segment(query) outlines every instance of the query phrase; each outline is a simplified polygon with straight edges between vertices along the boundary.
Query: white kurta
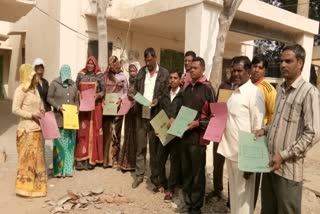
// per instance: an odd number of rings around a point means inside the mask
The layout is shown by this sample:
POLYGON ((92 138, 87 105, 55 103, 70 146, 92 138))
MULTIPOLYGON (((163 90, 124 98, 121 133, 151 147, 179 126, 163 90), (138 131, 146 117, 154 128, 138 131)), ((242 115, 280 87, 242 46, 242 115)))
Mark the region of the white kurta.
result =
POLYGON ((243 172, 239 171, 238 166, 239 139, 238 134, 239 130, 251 132, 262 128, 265 111, 265 103, 263 95, 257 87, 249 80, 244 84, 235 90, 227 102, 228 112, 228 118, 224 134, 218 148, 218 153, 222 154, 226 158, 230 187, 230 192, 231 214, 242 214, 244 213, 249 214, 253 213, 254 207, 253 208, 254 198, 255 175, 251 175, 250 179, 246 180, 243 177, 243 172))

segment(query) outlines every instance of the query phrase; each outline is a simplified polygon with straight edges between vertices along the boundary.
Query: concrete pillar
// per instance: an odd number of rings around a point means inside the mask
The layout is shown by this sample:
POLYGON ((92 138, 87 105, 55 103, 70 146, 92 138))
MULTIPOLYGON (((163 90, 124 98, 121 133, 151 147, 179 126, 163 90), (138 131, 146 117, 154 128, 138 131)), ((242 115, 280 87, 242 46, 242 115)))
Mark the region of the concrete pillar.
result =
MULTIPOLYGON (((212 59, 214 54, 216 43, 216 39, 218 31, 218 19, 220 12, 218 8, 203 4, 204 3, 200 3, 190 7, 186 11, 185 36, 185 51, 192 50, 199 56, 205 60, 206 66, 206 72, 205 74, 208 78, 210 74, 212 66, 212 59)), ((207 157, 206 155, 207 166, 206 164, 207 173, 211 174, 213 169, 213 141, 207 147, 207 157)))
POLYGON ((11 35, 10 38, 10 45, 12 48, 10 64, 10 68, 8 82, 8 96, 11 100, 13 97, 13 95, 16 88, 18 87, 19 83, 20 76, 19 75, 19 68, 21 64, 22 60, 21 50, 22 46, 22 35, 11 35))
POLYGON ((297 43, 304 47, 304 48, 306 52, 306 57, 302 73, 303 78, 307 81, 309 81, 310 73, 310 69, 312 61, 312 55, 314 39, 313 35, 309 34, 304 34, 297 39, 297 43))
POLYGON ((186 9, 185 35, 185 51, 191 50, 195 51, 196 54, 204 59, 206 63, 206 75, 208 78, 211 71, 212 65, 212 59, 214 54, 216 43, 216 38, 218 31, 218 18, 221 10, 217 7, 200 3, 186 9))
POLYGON ((308 18, 309 16, 309 8, 310 0, 298 0, 297 3, 297 14, 299 14, 300 15, 308 18))

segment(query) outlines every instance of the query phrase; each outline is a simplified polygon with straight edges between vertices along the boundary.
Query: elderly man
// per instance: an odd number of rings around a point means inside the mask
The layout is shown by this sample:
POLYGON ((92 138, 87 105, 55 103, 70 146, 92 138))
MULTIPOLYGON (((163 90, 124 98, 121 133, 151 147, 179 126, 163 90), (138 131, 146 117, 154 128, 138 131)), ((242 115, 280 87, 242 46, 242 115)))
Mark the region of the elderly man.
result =
POLYGON ((231 214, 243 213, 252 214, 254 209, 254 195, 255 177, 248 173, 240 171, 238 167, 239 140, 238 131, 252 132, 262 127, 265 110, 265 104, 263 96, 259 89, 250 81, 251 63, 248 57, 244 56, 240 56, 233 58, 232 73, 234 79, 234 83, 239 87, 233 91, 233 92, 227 103, 228 109, 228 117, 225 132, 218 148, 218 153, 222 154, 225 157, 228 170, 229 180, 230 194, 231 214))
POLYGON ((154 48, 147 48, 144 53, 145 66, 141 68, 136 78, 135 87, 135 91, 141 93, 146 98, 152 102, 151 109, 148 108, 150 115, 149 119, 142 114, 142 112, 147 109, 136 102, 136 129, 137 133, 136 141, 137 145, 136 158, 136 177, 132 185, 132 188, 136 188, 143 182, 143 178, 146 170, 146 158, 147 142, 149 142, 150 163, 151 173, 150 181, 156 186, 155 191, 160 187, 159 174, 159 166, 158 149, 160 142, 156 135, 149 121, 160 111, 159 103, 159 99, 167 89, 169 84, 169 74, 167 70, 157 64, 157 57, 154 48))
POLYGON ((268 147, 270 158, 269 166, 272 172, 263 174, 261 194, 262 202, 261 214, 278 213, 293 213, 297 214, 301 213, 302 186, 303 176, 303 164, 306 153, 312 146, 320 140, 320 95, 318 90, 313 86, 302 78, 301 74, 305 60, 305 50, 299 45, 288 45, 282 50, 280 68, 282 76, 285 81, 277 89, 277 95, 274 114, 271 124, 256 132, 256 136, 267 135, 268 147))

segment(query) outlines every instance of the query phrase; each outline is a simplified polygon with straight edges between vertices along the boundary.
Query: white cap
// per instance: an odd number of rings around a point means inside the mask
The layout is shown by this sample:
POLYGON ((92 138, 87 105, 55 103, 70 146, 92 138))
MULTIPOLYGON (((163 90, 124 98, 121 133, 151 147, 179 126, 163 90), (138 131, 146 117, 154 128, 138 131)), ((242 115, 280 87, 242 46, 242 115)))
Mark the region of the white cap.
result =
POLYGON ((40 58, 36 58, 33 63, 33 68, 35 68, 35 66, 39 65, 43 65, 45 68, 45 65, 44 60, 40 58))

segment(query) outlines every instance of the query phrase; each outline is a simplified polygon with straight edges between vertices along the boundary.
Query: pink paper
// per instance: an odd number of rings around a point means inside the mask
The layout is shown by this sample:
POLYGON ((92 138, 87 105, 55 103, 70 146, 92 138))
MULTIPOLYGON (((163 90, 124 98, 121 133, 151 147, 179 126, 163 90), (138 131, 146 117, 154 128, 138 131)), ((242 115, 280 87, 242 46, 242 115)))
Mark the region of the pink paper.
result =
POLYGON ((53 112, 51 111, 47 112, 46 112, 41 116, 40 123, 41 128, 43 136, 45 140, 50 140, 58 138, 60 138, 60 135, 56 120, 53 112))
POLYGON ((91 88, 81 91, 80 98, 80 105, 79 110, 82 111, 91 111, 95 109, 95 90, 94 88, 91 88))
POLYGON ((227 117, 228 113, 227 112, 227 107, 226 103, 210 103, 210 109, 213 116, 210 120, 207 128, 203 138, 210 141, 219 142, 221 141, 224 131, 226 127, 227 117))
POLYGON ((118 112, 118 115, 123 115, 127 114, 130 109, 132 108, 133 104, 128 98, 127 95, 124 99, 123 97, 120 107, 120 108, 118 112))

